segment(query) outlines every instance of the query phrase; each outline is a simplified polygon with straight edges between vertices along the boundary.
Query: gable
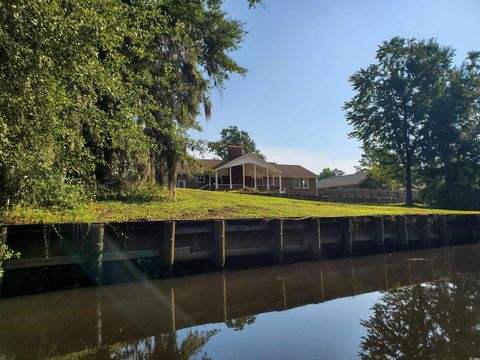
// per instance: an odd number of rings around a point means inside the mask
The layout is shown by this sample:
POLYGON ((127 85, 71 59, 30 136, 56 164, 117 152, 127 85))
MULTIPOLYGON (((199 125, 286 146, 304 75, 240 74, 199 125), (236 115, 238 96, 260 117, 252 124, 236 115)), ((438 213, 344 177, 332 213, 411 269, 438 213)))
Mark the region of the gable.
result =
POLYGON ((248 163, 250 164, 254 164, 261 167, 267 168, 275 173, 284 174, 282 170, 270 163, 251 153, 247 153, 230 161, 228 161, 215 167, 214 170, 218 170, 227 168, 237 166, 248 163))

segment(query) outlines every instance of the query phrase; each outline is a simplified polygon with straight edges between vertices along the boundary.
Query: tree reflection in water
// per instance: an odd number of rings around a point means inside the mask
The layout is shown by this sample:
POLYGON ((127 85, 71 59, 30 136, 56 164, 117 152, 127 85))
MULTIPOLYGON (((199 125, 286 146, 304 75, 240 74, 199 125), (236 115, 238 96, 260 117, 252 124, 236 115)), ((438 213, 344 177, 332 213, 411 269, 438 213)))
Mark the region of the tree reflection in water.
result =
POLYGON ((369 319, 361 321, 361 325, 367 330, 367 335, 362 338, 359 355, 364 359, 466 359, 480 356, 480 280, 478 275, 466 274, 461 276, 457 275, 451 279, 392 290, 384 293, 381 301, 372 307, 373 313, 369 319))
POLYGON ((210 355, 203 351, 203 348, 213 335, 218 333, 220 330, 214 329, 206 331, 189 331, 183 340, 177 342, 177 335, 172 333, 154 336, 124 343, 120 343, 108 346, 103 346, 93 349, 59 358, 66 359, 107 359, 144 360, 157 359, 180 360, 186 360, 200 356, 200 358, 206 360, 211 359, 210 355))

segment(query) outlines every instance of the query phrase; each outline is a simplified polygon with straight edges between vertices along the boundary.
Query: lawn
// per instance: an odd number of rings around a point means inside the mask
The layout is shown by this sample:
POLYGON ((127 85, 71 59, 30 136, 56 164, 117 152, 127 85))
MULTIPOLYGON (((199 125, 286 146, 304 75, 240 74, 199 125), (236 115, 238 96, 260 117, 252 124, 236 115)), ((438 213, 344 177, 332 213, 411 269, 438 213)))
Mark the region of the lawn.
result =
POLYGON ((122 201, 103 201, 93 202, 77 206, 73 209, 62 210, 40 209, 24 207, 18 207, 0 214, 0 222, 9 224, 46 223, 79 222, 105 222, 143 220, 178 219, 244 218, 290 217, 323 216, 354 216, 377 215, 455 213, 471 213, 473 212, 451 211, 418 207, 410 208, 399 205, 344 204, 276 198, 235 193, 206 191, 189 189, 178 189, 178 196, 176 201, 172 201, 165 197, 157 197, 152 200, 122 201))

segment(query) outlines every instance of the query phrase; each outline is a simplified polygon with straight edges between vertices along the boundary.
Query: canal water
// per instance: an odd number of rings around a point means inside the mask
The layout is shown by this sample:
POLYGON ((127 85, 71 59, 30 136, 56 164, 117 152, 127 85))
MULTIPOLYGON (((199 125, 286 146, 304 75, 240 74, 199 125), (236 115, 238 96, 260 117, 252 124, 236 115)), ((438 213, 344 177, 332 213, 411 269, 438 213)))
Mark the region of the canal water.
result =
POLYGON ((467 359, 480 357, 480 244, 433 249, 242 270, 211 273, 164 280, 156 280, 93 288, 87 288, 0 299, 0 359, 242 359, 350 359, 354 358, 467 359))

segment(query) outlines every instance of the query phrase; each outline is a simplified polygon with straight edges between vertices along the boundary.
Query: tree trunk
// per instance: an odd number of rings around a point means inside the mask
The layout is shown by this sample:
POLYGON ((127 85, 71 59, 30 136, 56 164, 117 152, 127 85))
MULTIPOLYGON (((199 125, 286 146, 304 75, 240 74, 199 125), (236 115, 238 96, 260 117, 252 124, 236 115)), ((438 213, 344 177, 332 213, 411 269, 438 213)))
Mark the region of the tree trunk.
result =
POLYGON ((413 204, 412 185, 412 164, 411 153, 408 152, 406 156, 405 171, 405 177, 406 199, 406 205, 409 207, 413 207, 414 203, 413 204))

